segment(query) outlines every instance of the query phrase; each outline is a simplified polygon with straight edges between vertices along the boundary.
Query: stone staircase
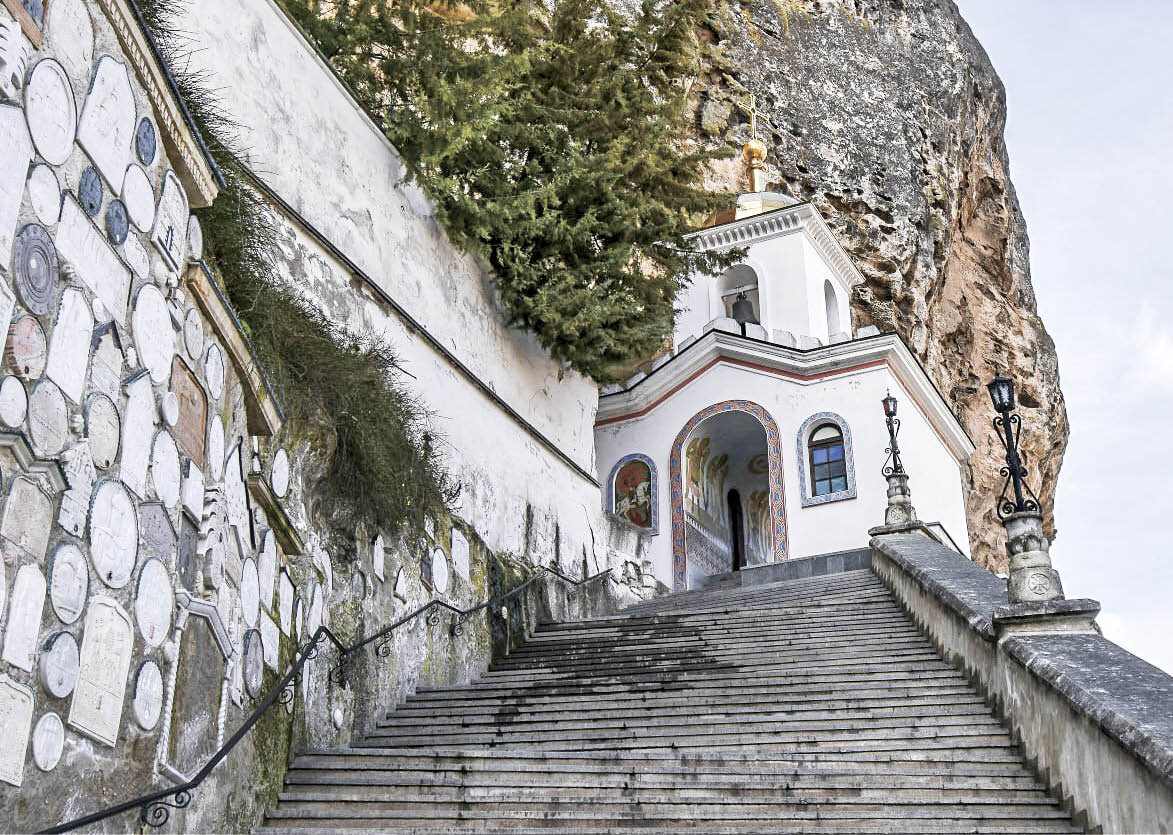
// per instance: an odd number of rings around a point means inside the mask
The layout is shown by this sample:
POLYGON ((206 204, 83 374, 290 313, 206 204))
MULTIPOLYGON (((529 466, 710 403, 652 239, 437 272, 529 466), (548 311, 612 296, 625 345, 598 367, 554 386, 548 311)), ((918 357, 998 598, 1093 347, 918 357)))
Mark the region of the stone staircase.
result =
POLYGON ((362 830, 401 833, 624 833, 647 832, 748 833, 1050 833, 1082 831, 1028 768, 1006 730, 961 673, 943 660, 870 571, 858 570, 778 583, 684 593, 640 604, 606 619, 549 625, 472 685, 422 690, 376 724, 371 734, 353 749, 305 751, 295 759, 278 802, 258 831, 267 832, 362 830))

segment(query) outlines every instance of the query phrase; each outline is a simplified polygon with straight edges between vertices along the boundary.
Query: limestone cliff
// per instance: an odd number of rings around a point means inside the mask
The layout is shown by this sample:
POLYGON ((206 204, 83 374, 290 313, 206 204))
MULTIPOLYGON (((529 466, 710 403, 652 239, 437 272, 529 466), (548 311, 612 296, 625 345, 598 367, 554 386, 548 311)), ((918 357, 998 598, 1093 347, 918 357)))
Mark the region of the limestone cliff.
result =
MULTIPOLYGON (((1000 570, 1006 565, 993 502, 1002 487, 1000 447, 989 423, 992 413, 984 384, 998 367, 1018 382, 1025 428, 1023 438, 1028 468, 1049 516, 1068 432, 1054 346, 1037 314, 1029 270, 1027 231, 1009 175, 1004 137, 1005 94, 990 61, 951 0, 752 0, 732 5, 718 34, 724 58, 698 89, 698 128, 709 141, 726 141, 739 147, 748 135, 748 121, 733 103, 747 92, 755 93, 762 112, 758 133, 769 149, 769 182, 821 209, 866 278, 852 300, 857 324, 900 332, 978 446, 966 474, 973 554, 977 561, 1000 570)), ((746 189, 741 165, 733 160, 713 174, 713 187, 746 189)), ((909 461, 915 498, 916 462, 909 461)))

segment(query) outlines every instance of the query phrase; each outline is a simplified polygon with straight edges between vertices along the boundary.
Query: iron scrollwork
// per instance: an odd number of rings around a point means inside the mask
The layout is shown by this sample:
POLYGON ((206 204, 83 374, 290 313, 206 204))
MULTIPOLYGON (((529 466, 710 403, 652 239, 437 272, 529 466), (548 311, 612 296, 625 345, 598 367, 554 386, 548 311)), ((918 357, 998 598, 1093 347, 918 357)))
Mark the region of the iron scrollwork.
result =
POLYGON ((161 798, 142 805, 140 816, 142 821, 153 828, 163 827, 170 819, 172 809, 178 810, 186 808, 190 805, 192 798, 190 791, 182 788, 171 796, 171 801, 161 798))
POLYGON ((997 510, 998 516, 1003 519, 1012 514, 1026 512, 1039 513, 1040 505, 1037 496, 1026 481, 1027 473, 1019 446, 1022 424, 1020 416, 1016 413, 1004 412, 993 419, 993 424, 1006 453, 1006 464, 1000 468, 1000 475, 1006 479, 998 501, 997 510), (1013 497, 1007 494, 1013 489, 1013 497))
POLYGON ((885 451, 887 455, 882 471, 884 477, 905 473, 902 463, 897 439, 900 429, 901 423, 898 418, 888 417, 886 421, 890 439, 890 445, 885 451))

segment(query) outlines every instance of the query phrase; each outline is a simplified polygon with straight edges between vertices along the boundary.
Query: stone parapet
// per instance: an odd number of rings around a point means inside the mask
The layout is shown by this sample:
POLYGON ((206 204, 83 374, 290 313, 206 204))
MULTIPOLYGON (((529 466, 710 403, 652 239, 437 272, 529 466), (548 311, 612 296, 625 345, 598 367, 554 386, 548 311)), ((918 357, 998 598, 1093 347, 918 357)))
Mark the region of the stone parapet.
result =
MULTIPOLYGON (((903 534, 872 538, 872 568, 949 659, 960 666, 995 705, 1047 783, 1077 809, 1086 813, 1088 825, 1109 832, 1164 832, 1173 817, 1173 678, 1091 630, 1080 632, 1006 630, 1005 621, 1014 619, 1014 609, 1008 606, 1005 582, 942 545, 922 536, 903 534)), ((1090 622, 1095 601, 1063 601, 1062 611, 1031 614, 1029 618, 1084 616, 1090 622)))

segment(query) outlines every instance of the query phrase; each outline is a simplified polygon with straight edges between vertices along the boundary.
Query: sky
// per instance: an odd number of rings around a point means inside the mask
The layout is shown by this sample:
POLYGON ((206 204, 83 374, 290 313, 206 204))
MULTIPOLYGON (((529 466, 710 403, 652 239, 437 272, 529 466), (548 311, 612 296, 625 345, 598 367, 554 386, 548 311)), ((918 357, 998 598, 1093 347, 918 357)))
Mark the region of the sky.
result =
POLYGON ((1008 116, 1006 135, 1012 176, 1025 216, 1031 244, 1031 268, 1040 314, 1055 343, 1072 432, 1055 499, 1057 537, 1050 550, 1068 598, 1091 597, 1103 603, 1099 623, 1106 637, 1173 674, 1173 538, 1167 525, 1173 522, 1173 298, 1173 255, 1169 230, 1173 204, 1173 54, 1166 37, 1173 28, 1173 4, 1162 0, 957 0, 963 15, 985 48, 1006 88, 1008 116))

